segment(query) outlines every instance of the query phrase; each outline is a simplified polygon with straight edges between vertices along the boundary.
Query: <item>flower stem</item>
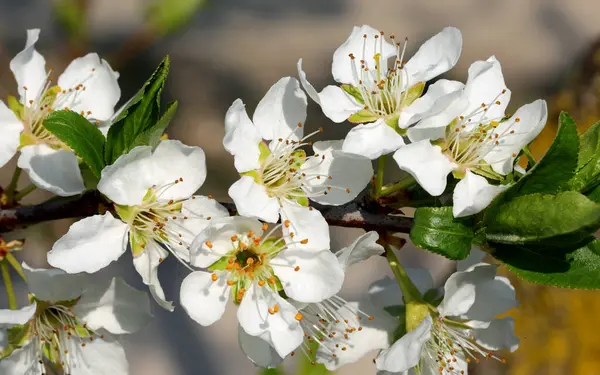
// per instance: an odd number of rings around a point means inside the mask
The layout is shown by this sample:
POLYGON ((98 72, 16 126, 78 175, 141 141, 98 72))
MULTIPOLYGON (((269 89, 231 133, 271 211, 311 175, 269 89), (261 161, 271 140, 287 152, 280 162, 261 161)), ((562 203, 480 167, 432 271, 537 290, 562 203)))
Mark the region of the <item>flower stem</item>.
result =
POLYGON ((38 188, 33 184, 31 184, 22 189, 16 194, 15 193, 14 200, 17 202, 38 188))
POLYGON ((535 166, 537 162, 531 153, 529 146, 525 146, 522 150, 525 156, 527 157, 529 166, 531 167, 535 166))
POLYGON ((5 286, 9 307, 12 310, 17 310, 18 308, 15 295, 12 281, 8 264, 4 259, 0 263, 0 267, 5 286))
POLYGON ((5 193, 7 198, 8 204, 14 203, 13 202, 13 197, 15 193, 22 170, 21 168, 17 167, 16 167, 10 182, 7 188, 5 193))
POLYGON ((386 256, 389 265, 397 281, 399 286, 402 293, 405 304, 414 301, 422 301, 422 296, 421 294, 412 281, 399 261, 393 250, 389 245, 385 244, 384 246, 386 250, 386 256))
POLYGON ((375 185, 374 189, 375 197, 379 197, 380 196, 383 185, 384 177, 384 172, 386 161, 387 155, 383 155, 381 156, 380 156, 377 162, 377 169, 375 179, 375 185))
POLYGON ((409 176, 395 183, 383 186, 381 190, 380 197, 385 197, 390 195, 394 193, 405 189, 417 183, 413 176, 409 176))

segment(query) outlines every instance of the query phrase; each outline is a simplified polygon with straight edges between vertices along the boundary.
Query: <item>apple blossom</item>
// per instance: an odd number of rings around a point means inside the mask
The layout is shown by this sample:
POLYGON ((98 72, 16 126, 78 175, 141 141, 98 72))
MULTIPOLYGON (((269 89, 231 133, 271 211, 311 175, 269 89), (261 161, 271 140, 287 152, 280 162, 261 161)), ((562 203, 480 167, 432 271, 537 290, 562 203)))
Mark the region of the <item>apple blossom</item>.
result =
POLYGON ((117 159, 114 164, 104 168, 97 189, 114 203, 117 218, 108 212, 83 219, 72 225, 67 233, 55 243, 48 255, 48 263, 70 273, 86 272, 91 273, 98 271, 119 258, 129 246, 133 254, 134 266, 158 303, 164 308, 173 310, 172 304, 166 300, 158 278, 158 266, 170 253, 183 262, 189 261, 188 248, 195 236, 205 228, 212 217, 228 216, 227 210, 213 199, 193 195, 203 183, 206 177, 205 156, 202 148, 187 146, 178 141, 162 140, 154 150, 149 146, 139 146, 117 159))
POLYGON ((117 82, 118 73, 114 72, 107 62, 94 53, 73 60, 53 85, 53 68, 46 72, 44 57, 36 51, 35 45, 39 37, 40 29, 27 30, 27 41, 24 49, 14 57, 10 63, 10 68, 16 79, 20 99, 9 97, 9 107, 0 101, 0 167, 4 165, 19 151, 18 166, 27 172, 33 184, 60 196, 76 195, 85 190, 77 157, 68 147, 44 127, 44 120, 52 111, 60 109, 69 109, 79 113, 92 121, 103 121, 108 119, 114 114, 114 108, 120 97, 120 89, 117 82))
POLYGON ((354 27, 349 37, 333 54, 332 73, 334 80, 341 84, 341 87, 329 85, 319 93, 308 81, 302 67, 302 59, 298 63, 299 77, 305 90, 312 99, 320 105, 325 115, 335 122, 349 121, 358 124, 350 130, 343 144, 343 151, 360 155, 373 159, 395 151, 404 144, 402 128, 415 122, 417 118, 431 112, 436 113, 435 101, 449 91, 454 91, 458 83, 448 81, 431 89, 420 99, 427 81, 451 69, 457 63, 462 47, 462 37, 459 29, 447 27, 424 43, 413 57, 407 62, 403 61, 407 44, 395 43, 395 36, 390 36, 392 43, 385 41, 384 33, 366 25, 354 27), (393 63, 388 64, 389 58, 393 58, 393 63))

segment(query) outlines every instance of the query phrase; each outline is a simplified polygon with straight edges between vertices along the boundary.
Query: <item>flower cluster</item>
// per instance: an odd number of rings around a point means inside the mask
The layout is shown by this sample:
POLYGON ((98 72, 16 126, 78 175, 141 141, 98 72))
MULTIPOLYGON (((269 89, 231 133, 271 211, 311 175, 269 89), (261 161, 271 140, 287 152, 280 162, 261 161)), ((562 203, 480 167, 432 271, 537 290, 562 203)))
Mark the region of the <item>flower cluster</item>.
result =
MULTIPOLYGON (((436 290, 427 269, 404 269, 395 257, 390 234, 376 226, 339 250, 330 241, 328 219, 322 214, 332 206, 375 204, 390 210, 380 198, 398 186, 382 187, 384 159, 390 154, 407 177, 399 186, 416 189, 451 205, 450 219, 478 214, 525 173, 515 164, 523 149, 538 135, 547 121, 547 107, 542 99, 520 107, 512 116, 505 113, 511 94, 504 81, 499 61, 494 56, 469 66, 467 83, 435 78, 455 67, 462 49, 461 31, 449 26, 423 44, 407 62, 407 44, 368 26, 356 27, 333 55, 332 74, 337 83, 317 92, 298 63, 299 79, 284 76, 269 89, 250 117, 241 98, 234 101, 225 114, 223 146, 232 156, 239 178, 227 190, 233 204, 227 207, 210 197, 196 194, 208 177, 204 150, 175 140, 153 138, 151 129, 144 129, 116 158, 106 157, 93 187, 105 198, 105 210, 75 222, 46 255, 52 269, 35 269, 17 263, 7 249, 0 259, 23 271, 28 283, 30 306, 0 310, 0 368, 3 374, 44 374, 48 366, 70 374, 128 374, 124 350, 113 337, 140 329, 150 317, 148 296, 117 279, 105 280, 99 272, 130 250, 134 266, 158 306, 173 312, 174 304, 161 288, 158 266, 170 255, 190 271, 180 287, 180 304, 192 320, 205 327, 217 322, 231 301, 237 310, 240 347, 257 366, 274 367, 299 352, 332 371, 377 349, 376 369, 383 373, 464 375, 470 362, 491 358, 504 361, 497 350, 518 348, 511 318, 504 314, 517 305, 514 290, 507 278, 495 275, 497 266, 481 262, 482 253, 475 248, 448 279, 442 291, 436 290), (349 267, 380 254, 387 257, 396 277, 379 280, 369 288, 369 300, 347 301, 339 295, 349 267), (348 121, 354 125, 343 140, 319 140, 323 128, 305 134, 308 101, 305 91, 334 123, 348 121), (380 160, 375 178, 372 162, 380 160), (372 193, 361 194, 371 183, 372 193)), ((94 53, 73 61, 53 85, 52 69, 46 72, 44 59, 35 49, 40 30, 29 30, 25 48, 9 64, 17 80, 19 97, 0 104, 0 167, 19 151, 18 166, 25 170, 34 185, 61 196, 76 195, 89 188, 81 173, 90 164, 78 149, 45 125, 47 118, 60 109, 77 112, 102 140, 104 149, 120 135, 110 127, 136 110, 140 96, 115 113, 114 107, 120 97, 117 73, 94 53)))

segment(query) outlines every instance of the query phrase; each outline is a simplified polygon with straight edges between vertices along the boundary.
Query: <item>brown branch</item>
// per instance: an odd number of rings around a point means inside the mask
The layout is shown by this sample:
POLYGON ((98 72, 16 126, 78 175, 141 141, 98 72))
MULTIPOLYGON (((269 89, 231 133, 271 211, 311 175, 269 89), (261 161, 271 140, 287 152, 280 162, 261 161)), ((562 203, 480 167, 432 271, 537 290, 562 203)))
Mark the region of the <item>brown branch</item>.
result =
MULTIPOLYGON (((93 215, 106 210, 110 205, 98 191, 89 191, 79 196, 53 199, 40 204, 7 209, 0 209, 0 233, 5 233, 34 224, 53 220, 84 217, 93 215)), ((367 207, 362 198, 341 206, 330 206, 314 205, 315 209, 319 209, 329 224, 333 226, 357 228, 368 230, 388 231, 404 233, 408 233, 412 225, 412 218, 388 215, 384 213, 378 213, 376 207, 367 207)), ((233 203, 222 203, 231 213, 235 213, 235 207, 233 203)))

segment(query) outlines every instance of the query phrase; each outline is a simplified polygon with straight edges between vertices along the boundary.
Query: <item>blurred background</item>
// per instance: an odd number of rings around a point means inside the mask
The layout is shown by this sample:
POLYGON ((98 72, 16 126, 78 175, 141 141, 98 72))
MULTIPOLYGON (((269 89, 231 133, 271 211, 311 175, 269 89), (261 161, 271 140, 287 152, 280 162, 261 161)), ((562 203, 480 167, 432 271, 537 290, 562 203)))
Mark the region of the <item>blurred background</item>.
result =
MULTIPOLYGON (((37 48, 58 73, 75 57, 96 51, 119 72, 123 101, 133 95, 167 53, 171 56, 172 66, 165 92, 166 100, 180 100, 179 110, 168 131, 170 137, 205 149, 210 173, 202 192, 227 201, 226 189, 237 177, 231 158, 222 147, 224 113, 235 98, 243 98, 250 113, 269 87, 283 76, 296 76, 296 62, 300 57, 313 84, 319 89, 332 82, 330 68, 333 51, 346 39, 354 25, 367 24, 408 39, 409 57, 422 42, 449 24, 462 30, 464 41, 460 62, 445 78, 465 80, 468 66, 474 61, 496 55, 503 65, 506 82, 514 94, 509 112, 540 97, 548 99, 551 110, 548 127, 533 149, 541 157, 552 138, 559 109, 569 110, 583 129, 598 117, 598 106, 600 54, 595 43, 600 34, 598 1, 591 0, 503 0, 457 0, 451 1, 383 0, 0 0, 0 98, 17 92, 8 63, 24 46, 27 27, 43 29, 37 48)), ((503 354, 508 364, 485 361, 473 368, 474 374, 600 374, 600 338, 593 327, 600 312, 599 293, 552 289, 528 285, 513 279, 522 306, 514 312, 522 347, 514 354, 503 354)), ((224 318, 209 328, 201 328, 190 320, 180 307, 173 314, 154 308, 156 320, 142 332, 124 339, 132 375, 253 374, 258 372, 237 346, 235 309, 228 309, 224 318)), ((10 238, 27 238, 26 250, 21 256, 37 266, 45 266, 45 251, 68 229, 69 220, 37 225, 19 233, 12 233, 10 238)), ((386 261, 381 257, 351 269, 342 294, 348 301, 362 296, 371 282, 388 273, 386 261)), ((454 264, 414 248, 401 252, 406 265, 430 267, 438 285, 442 285, 454 264)), ((178 302, 178 287, 188 271, 169 258, 160 268, 159 275, 168 297, 178 302)), ((309 100, 308 129, 324 126, 323 139, 343 138, 350 125, 327 122, 317 106, 309 100)), ((104 272, 123 275, 131 285, 144 288, 128 257, 104 272)), ((339 370, 339 374, 374 374, 373 355, 339 370)), ((333 228, 334 250, 351 242, 361 230, 333 228)), ((15 165, 14 161, 0 171, 0 185, 7 185, 15 165)), ((41 202, 48 196, 39 191, 27 197, 27 203, 41 202)), ((27 290, 20 284, 20 299, 24 303, 27 290)), ((4 293, 0 293, 0 306, 6 306, 4 293)))

